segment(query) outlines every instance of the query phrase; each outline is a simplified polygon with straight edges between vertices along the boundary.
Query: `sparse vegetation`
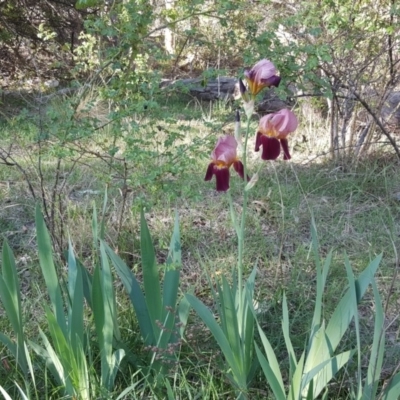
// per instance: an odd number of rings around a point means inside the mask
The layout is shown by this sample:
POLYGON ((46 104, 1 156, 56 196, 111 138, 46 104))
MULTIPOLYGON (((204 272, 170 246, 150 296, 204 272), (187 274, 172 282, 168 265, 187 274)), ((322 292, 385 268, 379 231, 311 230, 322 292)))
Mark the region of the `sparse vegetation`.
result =
MULTIPOLYGON (((0 397, 15 399, 145 399, 231 399, 235 398, 276 399, 398 399, 400 384, 399 312, 400 184, 397 138, 399 130, 398 105, 393 103, 399 86, 399 6, 393 0, 344 2, 248 3, 238 0, 214 3, 174 1, 171 7, 144 1, 120 2, 77 1, 80 26, 73 41, 74 54, 65 55, 65 40, 54 35, 55 20, 40 25, 32 19, 29 31, 13 32, 6 20, 16 23, 18 0, 14 0, 0 19, 0 40, 8 52, 15 43, 23 54, 36 28, 42 45, 28 51, 40 53, 40 65, 24 62, 6 80, 0 104, 0 231, 4 240, 0 274, 0 397), (242 100, 227 96, 213 102, 199 101, 178 85, 161 85, 162 79, 202 75, 202 86, 220 75, 242 76, 245 67, 266 56, 277 65, 282 81, 275 93, 290 105, 300 122, 296 132, 288 136, 292 160, 263 161, 253 150, 261 114, 249 112, 242 100), (254 186, 232 174, 228 193, 215 191, 215 184, 204 180, 212 149, 220 136, 235 134, 235 113, 238 108, 243 121, 249 114, 246 169, 250 178, 258 170, 258 179, 254 186), (340 353, 332 381, 320 372, 340 353), (50 61, 64 62, 58 76, 50 61), (62 88, 51 86, 50 78, 60 80, 62 88), (21 79, 28 64, 30 73, 21 79)), ((34 12, 46 19, 46 6, 40 2, 34 12)), ((246 138, 243 122, 239 136, 246 138)))

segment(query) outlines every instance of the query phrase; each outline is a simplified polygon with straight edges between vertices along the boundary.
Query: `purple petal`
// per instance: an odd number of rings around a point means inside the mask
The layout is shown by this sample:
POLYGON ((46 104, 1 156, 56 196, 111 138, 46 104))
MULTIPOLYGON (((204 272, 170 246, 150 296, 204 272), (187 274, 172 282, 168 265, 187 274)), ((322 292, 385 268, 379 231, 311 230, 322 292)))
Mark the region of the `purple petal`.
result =
POLYGON ((211 162, 208 166, 205 178, 203 179, 206 181, 207 181, 211 180, 214 173, 214 163, 211 162))
POLYGON ((222 161, 226 164, 229 165, 233 162, 236 157, 237 144, 236 140, 233 136, 229 135, 224 136, 219 138, 216 146, 214 150, 211 155, 212 161, 222 161))
POLYGON ((219 191, 227 191, 229 188, 229 179, 230 177, 229 172, 229 168, 219 168, 215 167, 214 169, 214 173, 216 177, 216 190, 219 191))
POLYGON ((289 152, 288 140, 286 139, 280 139, 281 146, 283 150, 284 154, 284 160, 287 160, 291 159, 291 156, 289 152))
POLYGON ((246 93, 247 90, 242 80, 239 77, 239 86, 240 92, 242 96, 246 93))
POLYGON ((298 121, 296 116, 291 110, 287 109, 283 109, 276 113, 271 121, 282 135, 286 135, 296 130, 298 126, 298 121))
POLYGON ((233 164, 233 166, 235 170, 239 175, 243 180, 244 178, 244 167, 242 162, 240 161, 235 161, 233 164))
POLYGON ((281 79, 281 77, 279 76, 274 75, 267 79, 262 79, 262 83, 268 87, 274 86, 277 87, 279 86, 281 79))
POLYGON ((255 152, 258 152, 261 144, 261 140, 262 134, 261 132, 257 132, 256 136, 255 145, 255 152))
POLYGON ((281 151, 281 144, 279 140, 275 138, 271 138, 264 135, 262 135, 261 139, 261 143, 263 147, 261 158, 264 160, 273 160, 277 159, 281 151))
POLYGON ((245 70, 244 73, 245 78, 248 80, 252 80, 254 73, 252 73, 252 70, 245 70))

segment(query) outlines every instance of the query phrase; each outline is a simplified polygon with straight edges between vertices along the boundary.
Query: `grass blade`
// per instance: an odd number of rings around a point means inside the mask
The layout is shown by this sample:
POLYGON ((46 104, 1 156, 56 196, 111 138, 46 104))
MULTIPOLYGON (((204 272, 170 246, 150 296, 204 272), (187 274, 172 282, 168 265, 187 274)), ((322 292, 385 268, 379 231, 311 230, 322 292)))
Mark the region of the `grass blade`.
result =
MULTIPOLYGON (((349 303, 345 305, 352 314, 353 314, 356 333, 357 349, 357 365, 358 369, 357 378, 357 393, 356 397, 358 400, 361 396, 362 385, 361 364, 361 343, 359 321, 358 309, 357 290, 356 285, 352 269, 351 268, 349 260, 345 253, 345 265, 349 283, 349 303)), ((350 319, 349 323, 352 321, 350 319)))
POLYGON ((294 374, 297 367, 297 363, 295 354, 291 341, 290 337, 289 322, 287 302, 285 292, 283 295, 282 308, 283 312, 282 327, 283 332, 287 350, 288 351, 290 366, 290 379, 293 379, 293 374, 294 374))
POLYGON ((101 273, 100 268, 97 266, 94 271, 92 293, 93 313, 96 332, 100 349, 101 361, 101 385, 107 388, 109 381, 110 372, 108 359, 110 355, 110 339, 112 343, 113 328, 109 325, 110 319, 106 316, 109 311, 107 303, 106 305, 102 288, 101 273))
POLYGON ((55 317, 48 308, 46 311, 46 318, 48 323, 49 329, 53 344, 54 353, 62 366, 63 371, 68 375, 62 378, 65 381, 70 381, 72 386, 74 386, 71 382, 74 382, 75 386, 79 387, 79 383, 77 379, 77 367, 73 351, 70 344, 67 340, 57 322, 55 317))
POLYGON ((190 304, 206 325, 210 330, 218 344, 228 364, 232 371, 233 375, 237 378, 239 378, 241 374, 237 367, 236 361, 228 340, 223 331, 216 321, 214 317, 208 308, 199 300, 194 296, 190 294, 186 294, 186 298, 190 304))
MULTIPOLYGON (((180 336, 183 337, 184 331, 187 324, 188 319, 190 311, 190 305, 186 297, 184 297, 180 300, 179 304, 178 309, 179 320, 181 324, 179 328, 180 336)), ((187 292, 191 293, 194 291, 191 289, 187 292)))
POLYGON ((385 347, 384 320, 384 312, 381 299, 375 280, 372 280, 371 284, 373 288, 374 296, 375 311, 374 334, 368 370, 362 398, 366 400, 376 398, 376 394, 381 373, 382 366, 385 347))
POLYGON ((248 380, 252 377, 258 365, 257 359, 254 355, 254 349, 255 313, 253 313, 253 305, 255 281, 257 268, 254 267, 246 282, 245 289, 245 296, 243 308, 243 314, 238 316, 239 322, 239 329, 242 328, 240 333, 243 343, 244 363, 248 376, 248 380))
POLYGON ((143 209, 141 212, 141 252, 145 298, 150 319, 153 328, 154 336, 159 337, 160 329, 155 322, 162 319, 162 307, 161 290, 158 267, 156 263, 155 253, 150 233, 145 219, 143 209))
POLYGON ((37 344, 31 341, 29 341, 30 346, 35 352, 39 356, 46 361, 46 368, 48 368, 51 373, 60 387, 64 387, 66 392, 70 395, 74 394, 68 378, 69 375, 65 373, 65 371, 60 360, 43 331, 39 327, 39 333, 41 337, 44 344, 45 348, 43 348, 37 344))
MULTIPOLYGON (((348 290, 337 306, 326 328, 326 334, 329 339, 329 342, 332 349, 335 350, 354 316, 355 309, 353 306, 351 301, 352 295, 349 290, 348 290)), ((356 292, 357 304, 364 294, 367 288, 374 276, 379 266, 382 256, 381 254, 372 261, 360 275, 355 283, 356 287, 356 292)))
POLYGON ((15 359, 25 376, 28 374, 28 365, 29 353, 26 352, 25 338, 23 326, 22 312, 20 292, 20 286, 13 253, 6 240, 5 242, 4 240, 2 252, 2 275, 0 275, 0 298, 2 302, 9 321, 15 333, 17 343, 15 344, 7 337, 1 333, 0 340, 8 347, 9 351, 13 354, 15 359))
POLYGON ((102 269, 101 268, 101 273, 102 289, 104 297, 104 304, 107 309, 106 317, 111 318, 109 322, 113 327, 113 334, 117 340, 120 340, 120 334, 118 324, 116 306, 116 299, 113 287, 113 278, 107 255, 106 254, 103 241, 100 241, 100 257, 102 269))
POLYGON ((285 400, 285 394, 279 383, 279 376, 276 376, 273 371, 264 355, 262 353, 257 344, 255 346, 257 356, 262 369, 264 373, 266 379, 270 387, 274 394, 276 400, 285 400))
POLYGON ((104 240, 105 236, 105 228, 106 212, 108 200, 108 194, 107 185, 105 189, 104 198, 102 212, 100 227, 99 238, 102 240, 104 240))
POLYGON ((36 226, 38 246, 39 256, 39 260, 43 276, 45 280, 48 292, 57 321, 64 334, 67 335, 67 329, 63 303, 61 291, 56 271, 53 260, 51 240, 38 204, 36 207, 36 226))
MULTIPOLYGON (((84 305, 83 284, 81 270, 77 265, 75 256, 73 250, 71 241, 69 239, 68 260, 68 288, 71 304, 69 310, 69 339, 72 349, 77 350, 79 347, 79 343, 83 343, 84 321, 83 323, 84 305)), ((75 352, 75 356, 79 355, 75 352)))
POLYGON ((304 366, 305 353, 303 352, 298 362, 294 371, 289 390, 288 399, 293 400, 297 400, 301 399, 300 395, 301 395, 302 386, 303 364, 304 366))
POLYGON ((0 391, 3 396, 5 400, 13 400, 1 385, 0 386, 0 391))
POLYGON ((233 289, 231 290, 228 282, 224 276, 222 276, 222 290, 219 291, 219 295, 221 302, 221 308, 223 312, 220 316, 221 320, 221 324, 223 321, 223 328, 239 370, 243 361, 243 355, 241 346, 241 342, 239 332, 239 328, 237 316, 237 311, 235 305, 233 289))
POLYGON ((322 390, 326 388, 328 384, 336 375, 341 368, 349 362, 350 358, 352 358, 354 354, 355 350, 350 350, 339 354, 314 366, 314 368, 303 374, 302 383, 302 395, 305 396, 311 393, 313 399, 318 397, 322 390))
POLYGON ((156 341, 146 303, 145 298, 139 284, 131 270, 126 265, 122 259, 104 242, 104 247, 106 252, 114 266, 129 296, 135 311, 142 337, 146 345, 155 345, 156 341))
POLYGON ((275 353, 270 343, 260 325, 257 323, 260 336, 264 349, 265 354, 267 358, 266 360, 256 344, 256 350, 259 361, 262 368, 269 384, 274 393, 275 397, 278 399, 285 398, 285 392, 284 385, 279 364, 276 357, 275 353))
MULTIPOLYGON (((181 261, 181 248, 179 226, 179 219, 176 211, 175 217, 174 230, 171 239, 168 256, 166 262, 166 271, 164 276, 163 289, 163 301, 162 305, 163 309, 163 314, 162 318, 165 322, 165 327, 169 330, 173 330, 176 318, 175 311, 178 296, 180 275, 181 261), (173 310, 173 312, 169 311, 173 310)), ((167 344, 171 335, 164 335, 164 339, 162 343, 162 347, 167 344)))
POLYGON ((396 375, 391 378, 389 383, 385 388, 383 392, 383 395, 382 400, 391 400, 400 398, 400 373, 397 373, 396 375))

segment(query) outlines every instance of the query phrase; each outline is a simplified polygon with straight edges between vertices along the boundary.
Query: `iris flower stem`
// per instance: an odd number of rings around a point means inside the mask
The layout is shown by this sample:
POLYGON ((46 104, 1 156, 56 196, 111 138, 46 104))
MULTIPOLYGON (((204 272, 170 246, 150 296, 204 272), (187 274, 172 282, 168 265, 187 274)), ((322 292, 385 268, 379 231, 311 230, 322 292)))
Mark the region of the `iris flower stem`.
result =
POLYGON ((250 127, 250 117, 247 118, 247 123, 242 157, 244 170, 244 176, 243 199, 243 205, 242 209, 241 220, 238 235, 238 269, 237 273, 239 297, 239 314, 241 313, 243 305, 242 293, 243 289, 243 263, 244 241, 244 236, 246 217, 248 195, 248 191, 245 190, 247 183, 247 146, 250 127))
MULTIPOLYGON (((227 196, 230 208, 231 219, 235 229, 237 237, 239 237, 240 233, 240 227, 239 227, 236 215, 233 204, 232 196, 230 190, 227 191, 227 196)), ((235 270, 231 271, 234 272, 234 271, 235 270)))

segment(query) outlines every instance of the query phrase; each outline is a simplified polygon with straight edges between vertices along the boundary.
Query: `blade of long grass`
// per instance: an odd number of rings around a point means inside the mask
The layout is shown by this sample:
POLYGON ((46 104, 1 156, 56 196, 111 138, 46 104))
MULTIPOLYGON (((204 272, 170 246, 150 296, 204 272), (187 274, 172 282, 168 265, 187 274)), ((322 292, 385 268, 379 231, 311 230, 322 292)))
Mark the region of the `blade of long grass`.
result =
POLYGON ((146 345, 155 345, 156 341, 146 303, 145 298, 139 284, 131 270, 126 265, 120 257, 104 242, 104 247, 108 256, 109 256, 129 296, 134 308, 143 340, 145 341, 146 345))
MULTIPOLYGON (((1 332, 0 333, 0 342, 4 344, 12 354, 17 361, 18 361, 18 352, 19 350, 17 344, 10 339, 12 338, 10 338, 1 332)), ((22 370, 22 366, 20 366, 21 368, 22 370)))
POLYGON ((258 361, 256 356, 255 358, 254 347, 254 337, 255 323, 253 315, 249 307, 247 301, 244 307, 243 306, 243 311, 245 315, 243 319, 247 321, 245 327, 243 331, 242 344, 242 351, 244 359, 243 361, 244 369, 246 373, 248 383, 252 379, 256 370, 258 366, 258 361))
POLYGON ((109 367, 110 345, 110 339, 112 341, 113 328, 109 326, 109 319, 106 315, 109 311, 109 306, 105 304, 105 300, 102 288, 101 275, 100 267, 96 266, 94 273, 93 280, 92 293, 93 313, 97 337, 100 350, 101 360, 101 384, 103 387, 107 387, 109 380, 110 372, 109 367))
POLYGON ((79 259, 75 258, 75 261, 77 265, 77 267, 80 271, 82 279, 83 291, 84 297, 90 308, 92 309, 92 276, 85 267, 80 261, 79 259))
POLYGON ((166 262, 167 266, 174 266, 178 268, 181 267, 182 263, 181 244, 179 224, 179 218, 177 210, 175 213, 174 227, 173 232, 170 243, 169 250, 166 262))
POLYGON ((317 276, 317 291, 316 300, 314 308, 314 313, 311 328, 310 339, 309 344, 311 344, 312 336, 317 332, 320 327, 321 322, 322 304, 323 295, 325 287, 326 281, 330 266, 332 257, 332 249, 328 254, 323 267, 321 266, 321 262, 319 254, 319 242, 314 217, 312 217, 311 229, 312 239, 312 247, 316 266, 317 276))
POLYGON ((16 361, 24 374, 25 376, 28 372, 27 365, 26 355, 24 351, 24 336, 20 312, 20 307, 13 302, 16 298, 7 287, 1 275, 0 277, 0 295, 6 314, 17 337, 17 342, 15 343, 4 334, 0 333, 0 341, 7 346, 9 350, 13 355, 16 361))
POLYGON ((246 371, 248 371, 248 379, 251 378, 253 373, 258 365, 257 359, 254 353, 254 342, 255 320, 255 313, 253 313, 254 290, 257 267, 256 265, 246 281, 244 293, 245 296, 243 309, 243 314, 238 316, 239 326, 241 328, 240 335, 242 339, 244 347, 243 354, 244 352, 244 363, 246 371))
POLYGON ((116 299, 114 290, 113 285, 113 278, 107 255, 105 251, 104 242, 100 240, 100 257, 102 269, 101 270, 102 274, 101 275, 103 295, 104 295, 105 306, 108 305, 108 311, 106 314, 106 316, 112 319, 108 322, 113 329, 113 334, 117 340, 120 340, 120 335, 117 317, 116 304, 116 299))
POLYGON ((24 341, 24 349, 27 361, 29 373, 33 383, 34 388, 36 388, 36 380, 33 367, 32 361, 26 341, 24 341))
MULTIPOLYGON (((184 331, 187 324, 188 319, 190 311, 190 305, 186 297, 182 297, 179 303, 178 310, 178 312, 180 324, 179 328, 180 336, 183 337, 184 331)), ((189 293, 193 293, 193 289, 191 287, 188 292, 189 293)))
POLYGON ((60 360, 58 356, 52 347, 47 337, 39 327, 39 333, 41 337, 44 344, 45 348, 43 348, 37 344, 31 341, 29 341, 30 346, 35 352, 39 356, 46 361, 46 368, 48 368, 60 387, 64 387, 66 392, 70 395, 73 395, 74 393, 72 386, 69 380, 69 376, 64 369, 60 360))
POLYGON ((17 388, 20 393, 22 400, 29 400, 28 396, 26 394, 18 384, 17 382, 14 382, 17 388))
POLYGON ((19 305, 21 304, 20 289, 19 281, 13 253, 6 240, 4 240, 2 251, 2 258, 3 264, 2 273, 4 281, 6 285, 9 289, 13 297, 13 302, 15 306, 15 309, 20 309, 19 305))
MULTIPOLYGON (((163 310, 162 316, 166 329, 173 332, 176 318, 175 310, 177 302, 179 287, 181 260, 181 249, 178 214, 176 211, 175 215, 174 230, 171 238, 169 250, 166 262, 166 269, 164 277, 162 306, 163 310)), ((167 345, 172 335, 164 335, 160 345, 163 347, 167 345)))
POLYGON ((325 328, 324 323, 322 325, 314 335, 310 339, 309 351, 307 353, 304 369, 305 374, 310 371, 318 365, 325 362, 325 361, 330 360, 331 356, 325 334, 325 328))
POLYGON ((52 339, 53 345, 54 350, 58 357, 63 367, 64 371, 68 371, 68 374, 71 380, 76 382, 77 372, 77 367, 74 356, 73 351, 70 344, 67 340, 57 322, 55 316, 51 313, 49 309, 46 309, 46 317, 48 324, 50 334, 52 339))
POLYGON ((163 310, 162 314, 161 319, 164 329, 159 334, 159 338, 158 343, 161 348, 165 348, 168 344, 170 342, 171 338, 177 336, 174 334, 175 330, 175 325, 177 317, 176 312, 176 306, 179 287, 179 282, 180 270, 170 270, 165 272, 164 280, 163 285, 164 288, 163 293, 163 310))
POLYGON ((292 379, 297 366, 296 356, 291 342, 290 336, 289 323, 289 319, 287 303, 286 296, 284 292, 283 296, 282 307, 283 320, 282 318, 282 328, 285 342, 289 357, 290 369, 290 379, 292 379))
POLYGON ((103 204, 101 220, 100 226, 99 239, 104 240, 105 236, 105 230, 106 212, 108 200, 108 191, 106 186, 105 190, 103 204))
POLYGON ((77 368, 77 375, 79 383, 77 390, 79 394, 79 399, 84 400, 91 400, 90 390, 89 377, 86 356, 85 352, 83 348, 83 344, 77 340, 76 343, 77 348, 72 350, 74 351, 76 364, 77 368))
POLYGON ((223 321, 224 332, 234 356, 238 367, 242 373, 244 372, 241 367, 241 365, 243 362, 243 355, 241 345, 241 341, 239 333, 239 328, 237 316, 237 310, 236 310, 234 297, 235 293, 231 289, 227 280, 223 275, 222 277, 222 289, 219 294, 222 302, 222 307, 223 313, 220 317, 222 323, 223 321))
POLYGON ((6 240, 5 242, 4 240, 2 252, 2 275, 0 275, 0 298, 2 302, 9 321, 15 333, 17 340, 16 347, 12 344, 11 340, 7 341, 6 336, 2 335, 0 339, 9 349, 13 354, 18 364, 25 376, 28 372, 27 355, 25 351, 25 338, 23 324, 19 281, 14 256, 6 240))
POLYGON ((319 251, 320 248, 316 225, 315 220, 313 215, 312 214, 311 221, 311 240, 312 238, 311 244, 315 262, 316 266, 317 269, 321 270, 321 263, 319 251))
POLYGON ((286 397, 284 392, 280 386, 279 379, 274 373, 265 357, 262 353, 257 344, 255 346, 257 356, 265 377, 271 389, 274 394, 276 400, 285 400, 286 397))
POLYGON ((93 250, 94 254, 93 254, 95 257, 98 249, 99 236, 98 221, 96 205, 93 201, 92 221, 92 228, 93 246, 93 250))
POLYGON ((22 324, 19 305, 18 306, 18 301, 14 293, 12 293, 16 291, 12 288, 9 288, 4 280, 2 276, 0 276, 0 297, 7 315, 9 321, 13 329, 17 335, 20 335, 22 326, 22 324))
POLYGON ((371 284, 373 289, 374 297, 375 310, 374 333, 373 341, 367 375, 362 398, 365 400, 371 399, 375 399, 378 387, 380 375, 381 373, 383 360, 385 347, 384 320, 384 312, 381 299, 375 280, 371 280, 371 284))
POLYGON ((48 292, 57 321, 64 334, 67 335, 67 328, 62 297, 61 290, 59 283, 58 278, 53 260, 52 247, 50 237, 43 218, 39 205, 36 205, 36 226, 39 257, 39 261, 43 276, 45 280, 48 292))
POLYGON ((175 395, 170 383, 166 378, 164 383, 167 389, 167 399, 170 400, 175 400, 175 395))
POLYGON ((317 291, 313 317, 311 328, 309 345, 311 344, 312 338, 315 333, 319 330, 321 322, 322 308, 323 293, 324 293, 327 274, 328 272, 332 257, 332 249, 328 254, 323 268, 317 267, 317 291))
POLYGON ((122 349, 117 349, 112 355, 110 367, 110 375, 109 380, 110 384, 110 388, 112 388, 114 384, 117 373, 118 373, 121 362, 125 355, 125 351, 122 349))
POLYGON ((0 384, 0 391, 3 396, 5 400, 13 400, 2 386, 0 384))
MULTIPOLYGON (((141 380, 138 380, 138 381, 124 389, 118 396, 115 400, 124 400, 128 399, 127 395, 131 393, 132 391, 133 393, 137 392, 137 386, 142 384, 141 380)), ((138 371, 134 373, 132 377, 133 378, 141 372, 142 371, 138 371)))
POLYGON ((208 308, 199 300, 194 296, 190 294, 185 294, 188 301, 205 324, 210 330, 218 344, 226 360, 228 365, 231 369, 234 376, 236 377, 240 377, 240 371, 237 367, 235 358, 229 344, 228 340, 223 331, 216 321, 214 317, 208 308))
MULTIPOLYGON (((354 318, 354 323, 356 332, 357 352, 357 366, 358 370, 357 377, 357 391, 356 398, 359 399, 361 398, 362 385, 361 366, 361 343, 359 322, 358 307, 357 291, 356 284, 351 266, 348 258, 345 253, 345 263, 346 271, 349 283, 349 292, 350 296, 349 299, 349 303, 346 305, 349 309, 354 318)), ((352 321, 350 319, 349 323, 352 321)))
POLYGON ((141 212, 141 253, 145 299, 153 330, 155 337, 158 337, 160 329, 156 323, 156 321, 161 319, 162 315, 162 308, 161 289, 159 277, 159 271, 156 262, 155 253, 150 233, 145 219, 143 209, 141 212))
POLYGON ((76 262, 75 255, 73 251, 72 244, 70 238, 68 238, 68 288, 68 292, 70 303, 70 307, 69 311, 71 311, 71 307, 72 307, 75 289, 78 272, 78 268, 76 262))
MULTIPOLYGON (((69 239, 68 260, 68 287, 71 304, 69 311, 69 339, 72 349, 78 351, 79 347, 78 343, 83 343, 84 325, 83 319, 84 309, 84 303, 83 284, 81 270, 77 264, 71 241, 69 239)), ((77 356, 79 352, 74 354, 77 356)))
POLYGON ((162 332, 162 338, 159 345, 164 348, 174 336, 176 316, 176 305, 178 297, 179 286, 180 270, 182 263, 181 244, 180 239, 178 214, 176 211, 175 218, 174 230, 172 234, 165 268, 166 268, 163 285, 162 310, 162 318, 166 331, 162 332))
MULTIPOLYGON (((357 304, 360 301, 379 266, 381 255, 374 259, 360 275, 355 281, 347 256, 345 262, 349 283, 349 288, 338 304, 326 328, 325 333, 329 349, 333 353, 354 317, 356 329, 358 354, 358 365, 360 368, 360 350, 359 335, 358 312, 357 304)), ((332 368, 332 364, 328 364, 319 374, 315 379, 314 395, 319 395, 325 387, 323 383, 335 372, 332 368), (319 376, 326 377, 320 379, 319 376)), ((361 384, 359 380, 357 399, 361 396, 360 387, 361 384)), ((361 380, 360 372, 358 375, 361 380)))
MULTIPOLYGON (((107 390, 112 390, 114 384, 114 380, 121 360, 124 356, 124 352, 121 348, 113 354, 113 342, 114 336, 118 331, 116 328, 116 309, 115 298, 112 283, 112 276, 110 267, 103 241, 100 241, 100 257, 102 268, 96 267, 93 282, 93 313, 95 321, 97 335, 98 335, 101 354, 101 383, 107 390)), ((119 340, 118 334, 116 339, 119 340)))
MULTIPOLYGON (((331 317, 326 329, 326 334, 329 339, 330 346, 334 352, 354 316, 355 309, 351 301, 352 295, 349 289, 340 301, 331 317)), ((355 283, 356 287, 357 303, 361 300, 367 288, 374 276, 379 266, 382 256, 381 254, 372 261, 370 263, 360 275, 355 283)))
POLYGON ((382 400, 391 400, 400 398, 400 373, 397 373, 396 375, 391 378, 389 384, 384 388, 383 393, 382 400))
POLYGON ((302 386, 303 364, 304 366, 305 353, 303 352, 296 366, 296 368, 293 374, 293 376, 290 382, 290 386, 288 396, 287 398, 291 400, 297 400, 301 399, 300 395, 301 395, 302 386))
POLYGON ((277 399, 285 398, 285 390, 280 368, 279 364, 274 351, 270 343, 262 329, 260 325, 257 322, 258 330, 260 335, 261 341, 263 345, 265 354, 267 358, 266 362, 268 364, 266 367, 264 360, 262 363, 259 355, 260 351, 257 345, 255 350, 259 350, 257 353, 261 365, 265 375, 277 399))
POLYGON ((304 396, 312 394, 312 399, 317 398, 320 394, 327 386, 330 381, 334 378, 341 368, 346 365, 353 356, 355 352, 354 350, 348 350, 320 363, 303 375, 302 382, 302 395, 304 396), (312 385, 312 391, 310 388, 312 385))

